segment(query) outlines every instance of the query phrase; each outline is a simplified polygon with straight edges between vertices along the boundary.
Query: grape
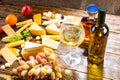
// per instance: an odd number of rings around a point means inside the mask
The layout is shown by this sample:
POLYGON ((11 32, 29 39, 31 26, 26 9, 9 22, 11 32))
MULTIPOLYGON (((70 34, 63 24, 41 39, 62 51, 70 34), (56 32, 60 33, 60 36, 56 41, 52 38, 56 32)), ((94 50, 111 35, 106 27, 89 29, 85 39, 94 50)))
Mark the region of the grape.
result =
POLYGON ((47 64, 47 61, 44 57, 42 60, 41 58, 41 63, 46 64, 47 64))
POLYGON ((44 52, 46 56, 51 56, 49 55, 53 54, 53 50, 49 48, 44 48, 44 52))
POLYGON ((55 78, 55 73, 53 71, 50 75, 52 80, 56 79, 55 78))
POLYGON ((46 66, 52 66, 52 62, 48 62, 47 61, 46 66))
POLYGON ((36 64, 40 63, 36 60, 34 60, 35 64, 36 64))
POLYGON ((33 61, 28 61, 26 62, 29 66, 34 67, 35 66, 35 62, 33 61))
POLYGON ((36 78, 34 79, 39 79, 40 77, 40 75, 38 75, 34 77, 36 78))
POLYGON ((39 52, 38 55, 43 58, 46 57, 45 53, 41 52, 39 52))
POLYGON ((54 79, 57 80, 61 80, 58 78, 54 79))
POLYGON ((47 68, 46 71, 47 74, 51 74, 52 72, 52 68, 47 68))
POLYGON ((40 67, 39 67, 35 70, 34 75, 37 76, 40 74, 40 67))
POLYGON ((56 67, 55 65, 55 70, 59 72, 63 72, 64 70, 63 66, 59 65, 57 65, 56 67))
POLYGON ((19 60, 19 64, 22 65, 26 64, 26 62, 24 60, 20 59, 19 60))
POLYGON ((24 67, 22 66, 18 66, 17 69, 18 72, 22 71, 23 69, 24 71, 24 67))
POLYGON ((29 58, 30 59, 26 61, 22 60, 22 59, 21 57, 18 61, 20 65, 15 69, 12 70, 12 73, 15 74, 16 74, 21 77, 26 78, 26 80, 34 80, 32 79, 37 80, 60 80, 58 79, 62 78, 62 73, 65 71, 64 68, 59 62, 56 55, 54 54, 52 49, 48 48, 44 48, 43 52, 39 52, 34 58, 34 56, 30 56, 29 58))
POLYGON ((35 72, 35 68, 33 68, 29 70, 28 75, 28 76, 32 76, 35 72))
POLYGON ((24 77, 27 73, 28 71, 27 70, 23 70, 21 73, 21 77, 22 75, 24 77))
POLYGON ((17 69, 13 68, 15 69, 12 69, 12 73, 15 74, 17 74, 18 73, 17 69))
POLYGON ((45 66, 44 66, 40 68, 40 74, 45 76, 47 73, 46 74, 46 70, 45 66))
POLYGON ((51 54, 51 55, 47 57, 49 61, 54 61, 56 59, 56 55, 55 54, 51 54))
POLYGON ((60 72, 56 72, 56 77, 61 78, 62 78, 62 74, 60 72))
POLYGON ((24 65, 22 65, 24 70, 29 69, 30 66, 26 64, 24 65))
POLYGON ((41 58, 42 59, 38 54, 36 57, 36 60, 39 62, 41 62, 41 58))
POLYGON ((29 59, 30 61, 34 61, 35 59, 33 56, 29 56, 29 59))

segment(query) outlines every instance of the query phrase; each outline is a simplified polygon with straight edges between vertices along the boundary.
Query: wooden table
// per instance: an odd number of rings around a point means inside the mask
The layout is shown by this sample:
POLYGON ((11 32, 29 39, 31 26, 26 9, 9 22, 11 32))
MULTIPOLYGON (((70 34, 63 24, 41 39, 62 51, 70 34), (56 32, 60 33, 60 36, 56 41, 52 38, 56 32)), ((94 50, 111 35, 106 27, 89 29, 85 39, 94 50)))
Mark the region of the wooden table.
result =
MULTIPOLYGON (((107 45, 106 51, 105 55, 104 64, 99 65, 95 66, 97 65, 92 65, 87 62, 87 56, 82 55, 82 59, 81 63, 77 66, 74 68, 78 70, 74 73, 78 75, 78 80, 103 80, 101 79, 106 80, 120 80, 120 75, 119 77, 120 73, 120 16, 118 16, 107 14, 106 19, 106 24, 109 26, 110 32, 107 45), (89 68, 90 67, 92 68, 89 68)), ((38 6, 32 5, 33 9, 33 14, 37 13, 41 13, 45 11, 52 11, 60 13, 64 15, 72 15, 76 16, 81 17, 87 16, 87 13, 85 11, 73 9, 65 8, 56 8, 52 7, 38 6)), ((9 13, 13 13, 16 14, 19 18, 19 20, 23 20, 25 19, 21 16, 20 11, 22 6, 12 5, 3 5, 1 2, 0 4, 0 26, 1 26, 5 25, 4 20, 5 22, 5 18, 9 13)), ((0 47, 4 46, 3 45, 1 41, 0 43, 0 47)), ((4 35, 0 35, 0 39, 4 36, 4 35)))

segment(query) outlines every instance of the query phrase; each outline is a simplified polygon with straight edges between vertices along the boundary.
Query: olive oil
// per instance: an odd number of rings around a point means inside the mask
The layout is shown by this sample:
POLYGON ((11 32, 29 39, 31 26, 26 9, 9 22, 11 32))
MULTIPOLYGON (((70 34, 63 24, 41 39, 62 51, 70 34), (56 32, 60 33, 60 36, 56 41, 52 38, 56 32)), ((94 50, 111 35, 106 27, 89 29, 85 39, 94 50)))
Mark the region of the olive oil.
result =
POLYGON ((87 73, 88 73, 87 76, 87 80, 104 80, 103 77, 103 64, 98 65, 94 64, 92 64, 88 62, 87 73))
POLYGON ((105 7, 103 6, 99 8, 98 13, 98 19, 96 24, 91 27, 90 40, 90 42, 88 52, 88 61, 90 61, 90 62, 95 64, 99 64, 103 62, 105 53, 106 45, 109 33, 109 29, 107 25, 106 26, 105 21, 106 11, 107 11, 105 7))

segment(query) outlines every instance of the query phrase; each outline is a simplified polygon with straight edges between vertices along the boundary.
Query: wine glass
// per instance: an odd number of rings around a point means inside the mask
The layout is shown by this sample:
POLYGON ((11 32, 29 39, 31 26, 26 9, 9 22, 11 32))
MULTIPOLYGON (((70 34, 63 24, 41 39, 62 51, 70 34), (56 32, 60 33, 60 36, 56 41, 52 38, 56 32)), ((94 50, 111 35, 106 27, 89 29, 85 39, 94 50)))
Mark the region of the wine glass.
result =
POLYGON ((77 47, 83 42, 85 35, 84 29, 82 25, 81 24, 77 25, 72 23, 62 23, 60 29, 60 37, 61 47, 59 49, 59 53, 60 53, 62 54, 58 56, 61 58, 59 59, 63 61, 62 62, 65 66, 69 67, 73 67, 80 63, 81 59, 81 54, 80 54, 82 50, 79 49, 81 48, 77 47))

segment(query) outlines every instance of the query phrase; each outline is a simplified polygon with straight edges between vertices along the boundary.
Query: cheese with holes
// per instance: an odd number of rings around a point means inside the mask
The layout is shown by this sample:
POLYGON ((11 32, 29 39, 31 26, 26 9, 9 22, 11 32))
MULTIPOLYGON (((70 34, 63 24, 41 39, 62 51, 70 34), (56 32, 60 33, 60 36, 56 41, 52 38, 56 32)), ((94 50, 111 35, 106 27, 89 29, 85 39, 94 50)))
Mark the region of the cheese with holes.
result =
POLYGON ((39 25, 41 25, 42 17, 41 19, 41 14, 37 14, 33 15, 33 18, 34 22, 38 24, 39 25))
POLYGON ((37 36, 44 35, 46 34, 46 31, 36 23, 33 23, 29 28, 30 32, 34 35, 39 35, 37 36))
POLYGON ((5 60, 10 64, 13 64, 14 62, 17 58, 15 54, 7 47, 3 47, 5 48, 2 48, 0 52, 5 60))
POLYGON ((41 35, 41 38, 46 37, 47 37, 54 40, 59 40, 59 35, 41 35))
POLYGON ((29 59, 29 56, 34 56, 35 57, 38 53, 39 52, 43 49, 40 48, 44 47, 40 44, 39 44, 27 41, 24 46, 24 48, 22 48, 22 50, 21 54, 24 59, 27 60, 29 59))
POLYGON ((57 49, 60 43, 60 42, 54 40, 46 37, 43 37, 42 40, 42 44, 45 46, 49 47, 53 49, 57 49))
POLYGON ((57 35, 59 35, 60 31, 60 30, 54 23, 50 23, 52 24, 49 24, 46 28, 47 33, 57 35))

